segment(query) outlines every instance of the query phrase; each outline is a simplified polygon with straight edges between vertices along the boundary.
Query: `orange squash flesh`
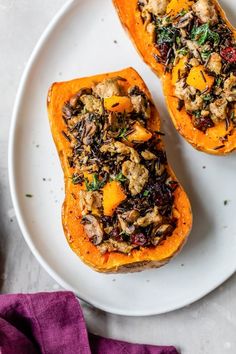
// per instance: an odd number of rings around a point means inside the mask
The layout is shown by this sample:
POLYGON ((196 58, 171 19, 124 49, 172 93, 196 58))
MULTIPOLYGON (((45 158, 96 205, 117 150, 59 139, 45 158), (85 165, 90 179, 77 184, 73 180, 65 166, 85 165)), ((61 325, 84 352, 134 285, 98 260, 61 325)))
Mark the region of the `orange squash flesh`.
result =
POLYGON ((127 113, 132 111, 133 109, 132 103, 128 97, 116 96, 110 96, 112 97, 104 98, 104 106, 108 111, 117 112, 125 112, 127 113))
MULTIPOLYGON (((171 73, 164 73, 164 68, 162 64, 157 62, 154 57, 158 52, 153 43, 152 37, 146 30, 141 17, 140 12, 137 7, 137 0, 112 0, 124 27, 126 29, 142 58, 161 79, 164 93, 169 113, 176 129, 192 146, 201 151, 212 154, 219 155, 223 155, 231 152, 236 149, 236 131, 231 122, 227 130, 225 122, 218 123, 213 127, 209 129, 205 133, 195 128, 192 123, 190 116, 184 108, 180 111, 177 108, 178 104, 178 100, 175 96, 175 79, 173 79, 171 73), (222 143, 221 138, 229 133, 228 140, 222 143)), ((226 17, 225 13, 217 0, 212 0, 219 14, 236 37, 236 31, 235 29, 226 17)), ((188 9, 188 5, 191 1, 186 0, 176 1, 176 2, 181 9, 188 9), (182 3, 186 6, 181 5, 182 3)), ((169 4, 169 8, 175 3, 175 0, 172 0, 169 4)), ((176 77, 177 70, 175 74, 176 77)))
POLYGON ((111 181, 106 184, 103 188, 103 203, 104 215, 107 216, 112 216, 115 210, 120 203, 126 199, 126 196, 122 188, 120 183, 116 181, 111 181))
MULTIPOLYGON (((150 94, 144 82, 134 69, 128 68, 121 71, 68 81, 66 82, 54 83, 51 87, 48 94, 48 113, 52 135, 57 148, 64 174, 65 188, 65 198, 62 210, 62 222, 66 238, 73 251, 88 265, 97 271, 106 273, 139 271, 147 268, 158 267, 169 261, 172 257, 178 253, 186 241, 192 225, 192 216, 190 204, 187 196, 180 184, 174 192, 174 211, 178 218, 177 225, 172 235, 159 245, 151 248, 143 247, 133 250, 128 254, 113 252, 102 254, 92 242, 90 242, 81 222, 81 212, 79 206, 78 194, 79 190, 85 187, 73 184, 71 179, 74 169, 69 166, 67 158, 71 153, 70 143, 63 136, 61 132, 66 129, 66 125, 62 117, 62 107, 67 100, 82 88, 87 87, 92 87, 95 82, 99 82, 107 78, 119 76, 124 78, 128 81, 122 81, 122 85, 126 88, 136 85, 151 99, 150 94)), ((149 127, 154 130, 160 130, 160 120, 159 115, 156 109, 152 107, 150 123, 149 127)), ((170 167, 167 167, 169 173, 176 181, 176 177, 170 167)))
POLYGON ((138 122, 136 122, 133 126, 133 131, 132 133, 128 135, 126 139, 130 142, 138 141, 143 142, 147 141, 152 138, 152 133, 146 129, 138 122))

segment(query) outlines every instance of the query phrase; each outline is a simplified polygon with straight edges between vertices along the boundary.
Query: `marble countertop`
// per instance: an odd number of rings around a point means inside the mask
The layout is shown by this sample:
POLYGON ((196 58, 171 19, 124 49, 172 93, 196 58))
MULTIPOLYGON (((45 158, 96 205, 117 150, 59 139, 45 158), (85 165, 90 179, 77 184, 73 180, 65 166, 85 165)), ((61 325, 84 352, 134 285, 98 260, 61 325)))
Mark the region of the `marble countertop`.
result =
MULTIPOLYGON (((60 289, 59 285, 45 272, 31 253, 22 236, 13 209, 8 186, 7 157, 8 133, 15 96, 20 77, 29 56, 38 38, 53 16, 66 0, 52 0, 48 1, 42 0, 0 0, 0 43, 1 47, 0 64, 0 84, 1 100, 0 119, 1 123, 0 134, 0 222, 1 226, 0 233, 0 293, 51 291, 60 289)), ((185 308, 169 313, 157 316, 132 318, 108 314, 82 303, 88 328, 92 332, 106 336, 135 342, 157 344, 173 344, 184 354, 236 354, 236 273, 224 284, 203 299, 185 308)))

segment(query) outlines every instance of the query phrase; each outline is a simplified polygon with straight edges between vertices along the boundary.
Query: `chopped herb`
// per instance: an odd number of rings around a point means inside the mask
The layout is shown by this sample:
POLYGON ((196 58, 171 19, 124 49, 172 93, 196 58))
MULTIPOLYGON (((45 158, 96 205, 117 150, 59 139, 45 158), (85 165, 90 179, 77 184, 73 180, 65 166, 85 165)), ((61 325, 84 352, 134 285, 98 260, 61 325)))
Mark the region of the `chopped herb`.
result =
POLYGON ((220 40, 219 34, 210 30, 208 22, 198 27, 194 26, 191 32, 191 39, 197 41, 198 44, 201 45, 205 44, 207 40, 213 40, 214 45, 218 45, 220 40))
POLYGON ((188 49, 186 48, 182 48, 178 50, 177 49, 177 53, 180 55, 183 55, 184 56, 188 54, 188 49))
POLYGON ((211 101, 215 98, 210 94, 211 93, 207 94, 202 97, 204 101, 209 102, 207 101, 211 101))
POLYGON ((125 182, 126 180, 125 176, 121 173, 123 172, 120 172, 119 174, 115 176, 114 180, 116 181, 125 182))
POLYGON ((176 38, 176 42, 178 46, 179 45, 181 44, 181 39, 178 35, 176 38))
POLYGON ((87 191, 96 191, 103 187, 105 183, 105 181, 104 180, 100 181, 98 176, 99 175, 95 174, 94 173, 92 182, 89 183, 89 181, 86 177, 85 182, 85 183, 87 191))
POLYGON ((218 33, 216 32, 210 31, 209 37, 213 40, 215 46, 216 46, 218 45, 220 41, 220 37, 218 33))
POLYGON ((119 138, 125 138, 127 132, 127 128, 121 128, 119 131, 118 135, 116 136, 119 138))
POLYGON ((31 194, 25 194, 26 197, 31 198, 34 196, 31 194))
POLYGON ((220 86, 222 82, 222 76, 221 78, 220 76, 216 78, 216 86, 220 86))
POLYGON ((207 50, 205 50, 201 52, 201 56, 204 61, 205 61, 210 57, 211 53, 211 51, 207 50))
POLYGON ((148 196, 150 192, 147 190, 146 189, 143 193, 144 198, 145 197, 148 196))
POLYGON ((180 12, 179 13, 180 16, 185 16, 183 15, 187 14, 188 11, 184 9, 180 12))
POLYGON ((226 206, 228 204, 228 200, 224 200, 224 205, 226 206))
POLYGON ((205 167, 207 166, 202 166, 203 169, 207 168, 205 167))
POLYGON ((193 114, 196 118, 200 118, 201 116, 201 112, 199 109, 198 111, 194 111, 193 114))
POLYGON ((170 26, 166 27, 158 28, 156 29, 157 35, 157 43, 159 44, 170 43, 174 43, 176 39, 178 31, 174 28, 170 26))
POLYGON ((191 38, 192 40, 196 40, 199 45, 201 45, 205 43, 208 37, 209 25, 210 24, 205 24, 198 27, 194 26, 191 32, 191 38))

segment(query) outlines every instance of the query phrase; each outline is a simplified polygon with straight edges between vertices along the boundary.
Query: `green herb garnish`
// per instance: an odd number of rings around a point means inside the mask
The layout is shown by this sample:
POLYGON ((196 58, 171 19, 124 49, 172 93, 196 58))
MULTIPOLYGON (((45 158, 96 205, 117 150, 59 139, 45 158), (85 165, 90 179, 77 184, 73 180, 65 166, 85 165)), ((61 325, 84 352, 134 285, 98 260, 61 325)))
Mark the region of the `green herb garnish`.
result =
POLYGON ((202 97, 204 101, 208 101, 207 102, 212 100, 213 99, 214 99, 212 95, 210 94, 211 93, 207 94, 202 97))
POLYGON ((194 26, 191 32, 191 39, 197 41, 198 44, 201 45, 206 44, 204 43, 208 40, 213 40, 214 44, 214 45, 218 45, 220 40, 219 34, 210 30, 208 22, 198 27, 194 26))
POLYGON ((145 197, 148 196, 150 192, 147 190, 146 189, 143 193, 144 198, 145 197))
POLYGON ((180 12, 179 13, 180 16, 185 16, 183 15, 187 14, 188 11, 184 9, 180 12))
POLYGON ((34 196, 31 194, 25 194, 26 197, 31 198, 34 196))
POLYGON ((222 76, 221 78, 220 76, 216 78, 216 86, 220 87, 219 86, 221 85, 222 81, 222 76))
POLYGON ((177 49, 177 53, 184 56, 188 54, 188 49, 186 48, 182 48, 178 50, 177 49))
POLYGON ((178 30, 170 26, 167 27, 159 28, 156 29, 157 35, 157 42, 158 44, 169 43, 174 43, 176 39, 177 31, 178 30))
POLYGON ((201 116, 201 112, 199 109, 198 111, 194 111, 193 114, 196 118, 200 118, 201 116))
POLYGON ((94 173, 92 182, 89 183, 89 181, 86 177, 85 182, 85 183, 87 191, 96 191, 103 187, 105 183, 105 181, 104 180, 100 181, 98 176, 99 175, 95 174, 94 173))
POLYGON ((121 128, 119 131, 118 135, 116 136, 119 138, 125 138, 125 136, 127 132, 127 128, 121 128))
POLYGON ((126 180, 125 176, 121 173, 123 172, 121 172, 115 176, 114 180, 117 181, 121 182, 125 182, 126 180))
POLYGON ((179 45, 181 44, 181 39, 178 35, 176 38, 176 42, 178 46, 179 45))
POLYGON ((206 61, 209 57, 211 55, 211 51, 209 51, 205 50, 201 52, 201 55, 202 59, 206 61))

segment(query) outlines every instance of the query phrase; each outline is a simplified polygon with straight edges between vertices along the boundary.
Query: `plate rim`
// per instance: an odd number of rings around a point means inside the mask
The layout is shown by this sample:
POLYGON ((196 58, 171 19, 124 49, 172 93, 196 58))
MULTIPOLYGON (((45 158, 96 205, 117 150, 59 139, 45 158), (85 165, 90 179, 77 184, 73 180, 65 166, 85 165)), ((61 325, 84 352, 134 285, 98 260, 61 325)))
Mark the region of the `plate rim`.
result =
POLYGON ((60 8, 50 21, 39 38, 28 60, 20 80, 18 87, 11 118, 9 133, 8 152, 8 172, 10 193, 18 224, 23 237, 30 250, 39 263, 56 282, 65 290, 69 290, 75 293, 78 298, 84 302, 97 308, 103 311, 117 315, 138 317, 139 316, 149 316, 158 315, 181 309, 203 298, 221 285, 236 272, 236 267, 230 272, 220 278, 217 283, 207 290, 203 291, 197 296, 188 297, 188 299, 179 304, 165 306, 161 311, 131 311, 126 311, 109 307, 88 299, 84 299, 75 288, 66 281, 51 267, 38 250, 34 243, 25 223, 23 215, 19 203, 19 198, 16 191, 15 170, 15 152, 14 154, 15 142, 16 126, 19 114, 20 105, 25 91, 27 79, 30 73, 36 59, 43 45, 47 41, 48 37, 60 21, 71 8, 72 6, 77 0, 67 0, 65 4, 60 8))

